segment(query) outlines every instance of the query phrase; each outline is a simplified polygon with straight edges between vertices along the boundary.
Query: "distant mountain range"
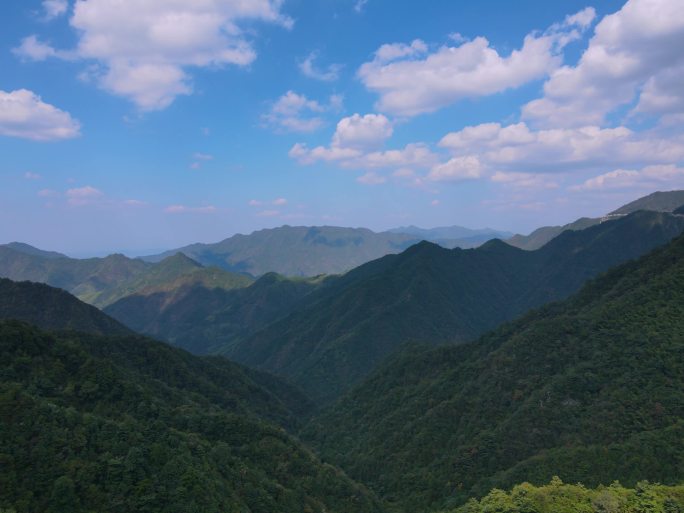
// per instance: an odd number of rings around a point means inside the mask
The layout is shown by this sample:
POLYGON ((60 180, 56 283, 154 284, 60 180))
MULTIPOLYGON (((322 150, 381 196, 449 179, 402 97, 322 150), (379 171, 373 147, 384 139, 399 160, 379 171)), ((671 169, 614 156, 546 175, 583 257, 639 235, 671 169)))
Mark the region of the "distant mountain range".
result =
POLYGON ((625 215, 641 210, 647 210, 661 212, 672 212, 679 207, 684 206, 684 190, 653 193, 629 203, 609 213, 604 218, 581 218, 571 223, 561 226, 549 226, 538 228, 527 236, 518 234, 506 239, 507 243, 521 249, 530 250, 538 249, 566 230, 581 230, 599 223, 607 219, 625 215))
MULTIPOLYGON (((547 302, 561 299, 576 291, 588 280, 618 264, 640 256, 684 232, 684 217, 663 213, 641 211, 579 231, 566 231, 537 251, 523 251, 495 239, 473 250, 448 250, 428 242, 418 244, 399 255, 390 255, 364 265, 314 291, 296 310, 242 341, 228 345, 221 352, 236 361, 288 377, 318 402, 329 402, 372 371, 387 357, 409 341, 436 344, 468 342, 480 334, 547 302)), ((126 325, 125 316, 115 316, 126 325)))
POLYGON ((194 244, 152 256, 142 257, 146 262, 157 262, 179 251, 204 265, 216 266, 232 272, 247 273, 253 276, 259 276, 271 271, 288 276, 314 276, 322 274, 338 274, 385 255, 397 253, 424 239, 434 241, 448 247, 474 247, 490 239, 510 234, 494 230, 472 230, 457 226, 427 230, 414 227, 401 228, 379 233, 363 228, 348 228, 328 226, 303 227, 284 226, 277 228, 260 230, 248 235, 239 234, 214 244, 194 244))
MULTIPOLYGON (((309 423, 302 436, 319 450, 323 458, 338 465, 382 496, 396 511, 427 511, 464 503, 470 497, 481 497, 490 490, 524 482, 547 483, 556 475, 566 482, 606 486, 617 480, 631 487, 645 479, 666 484, 680 483, 684 476, 684 259, 684 236, 637 261, 629 262, 592 281, 571 299, 537 310, 466 345, 436 349, 413 348, 389 362, 339 402, 309 423)), ((491 502, 483 510, 466 508, 462 511, 538 511, 524 508, 506 509, 491 502)), ((524 503, 524 489, 518 489, 518 506, 524 503)), ((559 501, 549 511, 566 511, 559 501)), ((608 511, 587 505, 586 511, 608 511)), ((567 231, 559 239, 576 235, 567 231)), ((622 511, 641 511, 636 506, 622 511)))
POLYGON ((17 281, 30 281, 44 283, 66 290, 84 301, 99 307, 103 307, 123 297, 137 293, 149 293, 198 283, 214 288, 230 288, 246 286, 254 280, 246 276, 231 273, 215 268, 206 268, 181 254, 174 255, 155 265, 136 259, 132 259, 120 254, 114 254, 103 258, 73 259, 56 253, 43 251, 24 244, 14 243, 0 246, 0 276, 17 281))

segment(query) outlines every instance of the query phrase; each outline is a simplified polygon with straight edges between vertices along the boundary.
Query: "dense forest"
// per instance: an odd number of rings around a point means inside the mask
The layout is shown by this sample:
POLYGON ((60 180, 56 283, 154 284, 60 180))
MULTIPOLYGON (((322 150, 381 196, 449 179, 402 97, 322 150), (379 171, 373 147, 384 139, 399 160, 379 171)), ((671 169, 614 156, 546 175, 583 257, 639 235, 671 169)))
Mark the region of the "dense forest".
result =
POLYGON ((607 484, 617 479, 631 486, 643 479, 678 485, 684 476, 684 236, 640 260, 620 266, 588 284, 576 296, 531 313, 488 334, 471 344, 435 349, 414 348, 390 362, 344 398, 309 423, 303 436, 318 449, 325 460, 335 463, 403 511, 419 511, 462 503, 469 498, 483 495, 492 487, 507 487, 523 481, 541 484, 557 474, 562 480, 590 485, 607 484))
POLYGON ((294 512, 370 512, 380 510, 372 495, 331 466, 322 463, 283 429, 293 428, 306 411, 306 400, 285 384, 276 385, 276 380, 253 375, 222 359, 201 359, 159 343, 139 337, 102 337, 77 333, 51 334, 14 321, 0 322, 0 357, 3 363, 0 375, 0 413, 4 423, 0 435, 0 507, 23 512, 238 512, 251 513, 294 512))

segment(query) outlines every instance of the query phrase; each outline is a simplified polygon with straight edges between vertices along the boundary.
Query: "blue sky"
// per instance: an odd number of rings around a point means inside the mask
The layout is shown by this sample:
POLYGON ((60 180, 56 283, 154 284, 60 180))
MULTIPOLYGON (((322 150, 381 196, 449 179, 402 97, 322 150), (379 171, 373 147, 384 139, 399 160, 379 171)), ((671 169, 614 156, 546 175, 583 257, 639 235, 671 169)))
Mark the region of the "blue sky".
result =
POLYGON ((373 0, 274 1, 270 0, 41 0, 3 2, 0 28, 0 242, 19 240, 77 255, 123 250, 135 254, 200 241, 216 241, 237 233, 286 224, 364 226, 378 231, 400 225, 492 227, 524 233, 542 225, 568 222, 582 215, 599 215, 648 192, 684 187, 684 4, 679 0, 580 1, 456 1, 404 2, 373 0))

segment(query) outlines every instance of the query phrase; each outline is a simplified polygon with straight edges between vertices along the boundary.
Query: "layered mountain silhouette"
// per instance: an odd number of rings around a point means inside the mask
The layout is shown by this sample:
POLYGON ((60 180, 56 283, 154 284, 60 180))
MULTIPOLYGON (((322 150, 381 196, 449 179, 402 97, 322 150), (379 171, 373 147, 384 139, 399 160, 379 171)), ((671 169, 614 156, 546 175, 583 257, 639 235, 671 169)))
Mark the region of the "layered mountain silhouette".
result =
MULTIPOLYGON (((330 401, 367 375, 385 358, 407 343, 453 344, 466 342, 506 321, 511 320, 534 307, 563 298, 576 291, 588 280, 618 264, 640 256, 684 232, 684 217, 664 213, 640 211, 581 231, 566 231, 537 251, 522 251, 496 239, 472 250, 448 250, 425 241, 398 255, 390 255, 360 267, 314 292, 297 310, 241 342, 227 346, 222 352, 236 361, 288 377, 319 402, 330 401)), ((125 324, 125 317, 116 317, 125 324)))
POLYGON ((194 244, 153 256, 143 257, 146 261, 155 262, 177 252, 183 253, 204 265, 217 266, 229 271, 247 273, 257 277, 271 271, 288 276, 314 276, 322 274, 338 274, 385 255, 397 253, 424 239, 435 241, 448 247, 474 247, 492 238, 509 235, 507 233, 489 229, 475 230, 454 226, 431 230, 409 227, 379 233, 363 228, 350 228, 327 226, 284 226, 277 228, 260 230, 247 235, 238 234, 215 244, 194 244))

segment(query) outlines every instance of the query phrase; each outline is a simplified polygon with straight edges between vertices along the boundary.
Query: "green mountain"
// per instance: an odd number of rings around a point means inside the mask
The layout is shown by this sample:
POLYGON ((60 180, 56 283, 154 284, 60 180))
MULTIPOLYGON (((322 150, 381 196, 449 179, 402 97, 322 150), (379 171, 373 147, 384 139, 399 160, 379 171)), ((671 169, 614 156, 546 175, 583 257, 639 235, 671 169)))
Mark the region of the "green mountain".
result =
POLYGON ((638 199, 619 208, 607 215, 625 215, 640 210, 649 210, 665 212, 671 212, 679 207, 684 206, 684 190, 676 190, 663 192, 659 191, 638 199))
POLYGON ((547 226, 536 229, 528 235, 517 234, 505 240, 508 244, 518 248, 530 251, 535 250, 540 248, 565 231, 569 230, 578 231, 600 223, 602 219, 583 217, 571 223, 560 226, 547 226))
MULTIPOLYGON (((306 298, 306 302, 290 314, 244 340, 219 349, 228 357, 247 365, 289 377, 318 402, 330 401, 375 369, 382 360, 410 341, 437 344, 466 342, 506 321, 513 319, 531 308, 563 298, 576 291, 589 279, 617 264, 642 255, 678 235, 684 230, 684 217, 655 212, 639 212, 581 231, 567 231, 536 252, 523 251, 496 240, 472 250, 448 250, 427 242, 416 245, 399 255, 390 255, 369 263, 329 282, 306 298)), ((117 319, 131 326, 122 316, 117 319)))
MULTIPOLYGON (((590 282, 576 296, 533 312, 466 345, 433 349, 415 349, 395 358, 306 427, 302 438, 313 443, 325 460, 340 465, 351 477, 364 482, 400 511, 415 512, 455 506, 472 497, 481 497, 493 488, 507 487, 525 481, 541 485, 557 475, 565 482, 607 485, 617 479, 629 486, 645 479, 666 484, 680 484, 684 478, 684 341, 684 236, 638 260, 626 263, 590 282)), ((584 509, 574 511, 609 511, 584 509)))
POLYGON ((3 420, 0 435, 0 511, 27 512, 187 512, 335 512, 348 513, 380 511, 375 498, 331 465, 323 464, 280 426, 295 428, 298 419, 291 408, 301 410, 308 403, 295 390, 272 377, 249 372, 219 357, 201 358, 139 336, 106 337, 74 333, 53 334, 13 321, 0 323, 0 412, 3 420))
POLYGON ((188 284, 201 283, 209 287, 230 288, 246 286, 252 281, 249 277, 226 272, 217 268, 205 268, 181 254, 173 255, 161 262, 154 264, 116 254, 101 258, 74 259, 40 250, 18 243, 14 243, 0 247, 0 276, 17 281, 30 281, 43 283, 66 290, 82 300, 99 307, 103 307, 123 297, 133 294, 173 289, 188 284))
POLYGON ((47 251, 36 248, 28 244, 23 243, 19 242, 11 242, 11 243, 0 245, 0 247, 5 247, 30 255, 39 256, 45 258, 68 258, 67 256, 61 253, 56 252, 52 251, 47 251))
POLYGON ((640 210, 646 210, 660 212, 673 212, 677 207, 684 206, 684 191, 676 190, 677 191, 656 192, 629 203, 611 212, 602 218, 581 218, 571 223, 561 226, 548 226, 537 229, 528 235, 517 234, 507 239, 507 243, 520 249, 531 250, 538 249, 563 232, 569 230, 581 230, 609 219, 630 214, 640 210))
POLYGON ((12 319, 24 321, 44 329, 53 330, 73 330, 103 335, 108 334, 131 334, 130 330, 92 306, 83 303, 65 291, 42 284, 29 282, 14 282, 10 280, 0 278, 0 319, 12 319))
MULTIPOLYGON (((135 294, 123 298, 106 307, 105 312, 136 331, 162 339, 197 354, 204 354, 225 351, 234 344, 300 307, 304 299, 324 282, 324 278, 314 279, 290 279, 268 272, 249 286, 240 288, 218 287, 211 281, 174 282, 175 286, 164 289, 143 290, 135 294)), ((208 268, 199 273, 184 275, 189 277, 204 276, 208 268)), ((222 271, 218 272, 232 276, 239 276, 222 271)))
POLYGON ((288 276, 312 276, 344 272, 364 263, 390 253, 398 253, 419 240, 413 235, 389 233, 376 233, 364 228, 347 228, 327 226, 315 227, 301 227, 283 226, 278 228, 260 230, 247 235, 238 234, 215 244, 194 244, 155 256, 143 257, 145 261, 156 262, 173 253, 181 252, 204 265, 218 266, 226 270, 260 276, 269 271, 288 276))

